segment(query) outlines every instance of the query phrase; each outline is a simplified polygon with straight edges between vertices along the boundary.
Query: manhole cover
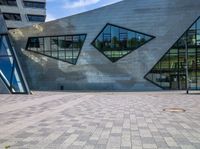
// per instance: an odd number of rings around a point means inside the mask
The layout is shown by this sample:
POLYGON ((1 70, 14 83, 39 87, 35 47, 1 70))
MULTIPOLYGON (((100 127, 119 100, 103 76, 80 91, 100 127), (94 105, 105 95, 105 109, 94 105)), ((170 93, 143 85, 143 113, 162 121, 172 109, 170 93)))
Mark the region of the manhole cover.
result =
POLYGON ((163 109, 163 111, 168 112, 172 112, 177 113, 186 112, 186 110, 181 108, 165 108, 167 109, 163 109))

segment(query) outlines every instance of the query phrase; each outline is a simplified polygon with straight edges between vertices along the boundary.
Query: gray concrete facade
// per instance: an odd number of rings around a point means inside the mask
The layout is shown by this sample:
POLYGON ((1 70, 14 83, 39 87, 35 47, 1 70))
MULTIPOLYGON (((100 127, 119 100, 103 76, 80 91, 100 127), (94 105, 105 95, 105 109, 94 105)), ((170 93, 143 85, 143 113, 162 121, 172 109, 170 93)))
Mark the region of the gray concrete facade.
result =
MULTIPOLYGON (((18 28, 28 26, 30 26, 34 24, 41 23, 39 22, 30 22, 28 19, 27 14, 36 15, 44 15, 45 17, 46 13, 46 9, 39 8, 35 8, 25 7, 25 6, 22 0, 16 0, 17 6, 0 5, 0 9, 2 12, 3 13, 11 13, 20 14, 21 18, 21 21, 11 20, 6 20, 6 24, 8 28, 18 28)), ((46 2, 46 0, 27 0, 25 1, 36 2, 46 2)))
POLYGON ((0 34, 3 34, 7 32, 7 28, 3 17, 2 14, 1 9, 0 12, 0 23, 1 21, 0 30, 0 34))
POLYGON ((161 90, 159 88, 145 79, 144 77, 168 50, 181 36, 200 15, 200 0, 138 0, 125 0, 118 3, 94 10, 76 15, 53 21, 19 29, 9 31, 12 38, 27 81, 32 90, 59 90, 60 86, 64 86, 64 89, 69 90, 153 90, 161 90), (91 43, 107 23, 113 24, 133 30, 155 36, 155 38, 141 47, 114 63, 110 61, 101 53, 91 45, 91 43), (73 65, 38 54, 36 54, 26 50, 26 46, 28 37, 50 36, 57 35, 69 35, 71 34, 87 34, 87 36, 80 55, 77 64, 73 65))

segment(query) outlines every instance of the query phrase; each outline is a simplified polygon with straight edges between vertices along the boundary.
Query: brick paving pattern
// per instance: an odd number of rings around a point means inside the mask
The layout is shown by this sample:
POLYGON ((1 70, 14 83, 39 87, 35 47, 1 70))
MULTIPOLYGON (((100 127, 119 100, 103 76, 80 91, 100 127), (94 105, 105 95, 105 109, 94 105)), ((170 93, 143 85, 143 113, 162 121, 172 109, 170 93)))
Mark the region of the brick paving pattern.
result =
POLYGON ((182 92, 114 92, 84 93, 62 92, 36 92, 32 95, 0 95, 0 149, 5 149, 6 145, 10 147, 9 149, 200 149, 200 93, 187 95, 182 92), (187 112, 181 113, 162 112, 164 108, 175 108, 173 107, 184 108, 187 112))

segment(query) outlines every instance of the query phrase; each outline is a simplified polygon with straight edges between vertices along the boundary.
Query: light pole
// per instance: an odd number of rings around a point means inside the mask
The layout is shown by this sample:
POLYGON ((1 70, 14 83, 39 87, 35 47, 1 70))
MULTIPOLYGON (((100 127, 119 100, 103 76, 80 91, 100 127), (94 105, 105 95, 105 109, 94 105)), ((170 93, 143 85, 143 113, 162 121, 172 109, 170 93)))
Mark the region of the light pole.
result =
POLYGON ((186 80, 186 93, 189 94, 189 78, 188 65, 188 46, 187 39, 186 36, 184 40, 185 48, 185 66, 186 80))

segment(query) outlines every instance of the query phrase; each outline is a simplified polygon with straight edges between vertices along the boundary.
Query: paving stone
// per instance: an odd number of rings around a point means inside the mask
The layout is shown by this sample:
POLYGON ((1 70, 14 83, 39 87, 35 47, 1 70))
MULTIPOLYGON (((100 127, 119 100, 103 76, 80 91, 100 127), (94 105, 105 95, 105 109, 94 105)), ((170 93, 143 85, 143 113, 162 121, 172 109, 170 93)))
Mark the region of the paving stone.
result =
POLYGON ((32 95, 0 95, 0 148, 5 148, 8 144, 14 149, 33 149, 37 148, 46 149, 110 149, 171 149, 200 149, 200 108, 199 110, 200 101, 197 95, 187 95, 183 92, 132 92, 96 93, 89 93, 41 92, 36 92, 32 95), (177 113, 163 112, 163 108, 178 107, 186 109, 186 113, 177 113))

